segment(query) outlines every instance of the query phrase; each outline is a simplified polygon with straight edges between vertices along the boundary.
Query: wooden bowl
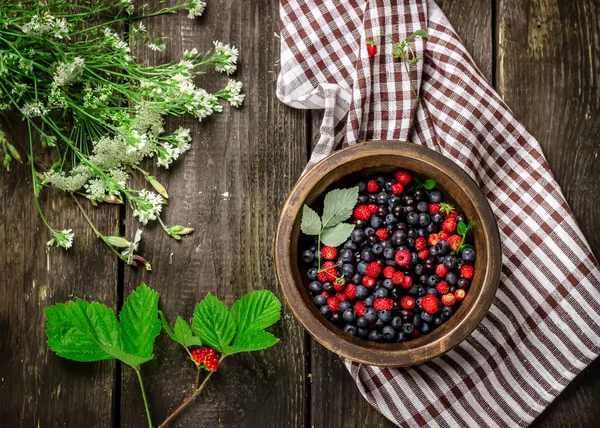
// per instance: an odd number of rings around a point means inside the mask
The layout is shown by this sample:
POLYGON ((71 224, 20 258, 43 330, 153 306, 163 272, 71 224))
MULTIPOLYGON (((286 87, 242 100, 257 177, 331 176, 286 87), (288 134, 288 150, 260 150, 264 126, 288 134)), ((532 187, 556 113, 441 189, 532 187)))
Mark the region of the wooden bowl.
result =
POLYGON ((444 354, 469 336, 481 321, 491 305, 498 287, 502 263, 501 243, 495 218, 486 198, 476 184, 457 164, 434 151, 415 144, 393 141, 381 141, 361 144, 340 150, 317 164, 301 178, 285 202, 278 225, 275 247, 276 271, 286 300, 294 314, 304 327, 317 341, 330 350, 344 357, 357 362, 380 366, 407 366, 421 363, 444 354), (404 343, 380 343, 363 340, 347 334, 324 318, 314 304, 307 289, 308 283, 299 264, 299 248, 301 215, 304 204, 317 206, 329 189, 352 186, 362 175, 394 171, 406 168, 419 176, 432 178, 442 187, 445 193, 475 225, 472 230, 477 256, 475 264, 475 274, 466 297, 454 315, 446 322, 428 334, 404 343))

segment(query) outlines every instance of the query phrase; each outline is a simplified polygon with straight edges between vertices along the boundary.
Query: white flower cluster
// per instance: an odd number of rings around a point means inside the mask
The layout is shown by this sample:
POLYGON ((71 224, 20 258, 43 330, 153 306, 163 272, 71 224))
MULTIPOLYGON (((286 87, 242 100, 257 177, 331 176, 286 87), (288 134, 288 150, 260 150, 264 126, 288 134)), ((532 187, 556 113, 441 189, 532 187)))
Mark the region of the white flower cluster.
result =
POLYGON ((227 100, 232 106, 236 107, 240 107, 246 95, 241 94, 242 85, 243 87, 242 82, 233 80, 234 79, 230 79, 227 85, 223 91, 223 98, 227 100))
POLYGON ((44 177, 47 182, 64 191, 70 192, 74 192, 82 188, 89 179, 90 179, 91 175, 89 168, 83 165, 79 165, 72 169, 69 175, 66 175, 65 172, 57 172, 53 170, 50 170, 44 173, 44 177))
POLYGON ((191 146, 189 143, 191 140, 190 129, 178 128, 171 136, 167 137, 167 142, 161 144, 161 145, 158 149, 158 156, 157 165, 168 169, 171 163, 179 158, 179 156, 189 150, 191 146))
POLYGON ((67 249, 71 248, 73 243, 74 235, 71 229, 66 229, 61 231, 57 231, 53 230, 53 238, 48 241, 47 244, 48 247, 55 245, 62 248, 67 249))
POLYGON ((118 34, 109 28, 104 28, 104 34, 105 42, 111 45, 117 55, 123 58, 127 62, 131 62, 130 49, 129 45, 126 41, 121 39, 118 34))
POLYGON ((147 45, 150 50, 155 51, 162 52, 165 48, 166 47, 165 44, 160 44, 150 43, 147 45))
POLYGON ((125 10, 127 14, 131 15, 134 11, 134 6, 132 2, 132 0, 121 0, 120 2, 119 0, 118 6, 125 10))
POLYGON ((115 169, 110 171, 108 175, 111 180, 107 180, 103 177, 98 177, 91 179, 85 184, 86 196, 89 199, 97 201, 106 200, 121 200, 121 188, 125 187, 128 177, 127 173, 120 169, 115 169))
POLYGON ((236 47, 225 44, 219 41, 214 41, 213 43, 215 47, 214 50, 213 59, 215 62, 215 70, 219 72, 224 72, 228 74, 232 74, 237 68, 237 60, 239 55, 239 51, 236 47))
POLYGON ((26 103, 21 107, 21 112, 26 116, 30 118, 44 116, 48 111, 44 104, 38 101, 26 103))
POLYGON ((141 223, 145 225, 151 220, 156 220, 160 214, 164 200, 163 197, 154 192, 148 191, 144 189, 140 191, 137 197, 132 200, 133 210, 133 216, 138 218, 141 223))
POLYGON ((79 57, 75 57, 73 61, 67 62, 59 62, 56 68, 54 76, 54 85, 58 86, 58 87, 67 85, 72 83, 78 79, 83 72, 85 62, 83 58, 79 57))
POLYGON ((23 25, 21 29, 24 33, 39 36, 50 35, 58 39, 68 38, 69 30, 67 22, 65 18, 56 19, 55 17, 47 13, 41 14, 43 15, 34 14, 30 21, 23 25))
POLYGON ((194 19, 194 18, 202 15, 206 7, 206 2, 203 0, 190 0, 186 3, 186 7, 188 11, 188 16, 190 19, 194 19))

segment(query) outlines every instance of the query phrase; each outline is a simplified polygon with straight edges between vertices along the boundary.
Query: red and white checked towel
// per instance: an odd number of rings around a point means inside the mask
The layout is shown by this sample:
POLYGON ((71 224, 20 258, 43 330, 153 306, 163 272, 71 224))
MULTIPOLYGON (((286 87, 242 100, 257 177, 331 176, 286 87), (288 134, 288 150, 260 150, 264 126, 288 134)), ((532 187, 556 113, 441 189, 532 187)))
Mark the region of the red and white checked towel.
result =
POLYGON ((445 355, 423 365, 404 369, 372 367, 345 361, 363 396, 390 420, 401 426, 502 427, 525 426, 532 422, 585 366, 600 353, 600 270, 550 170, 537 141, 521 125, 495 91, 487 83, 439 7, 432 0, 281 0, 281 71, 278 81, 278 98, 294 107, 326 110, 311 164, 328 155, 338 144, 351 145, 363 140, 399 139, 427 146, 456 161, 478 184, 489 199, 500 228, 503 245, 503 270, 498 294, 486 318, 470 338, 445 355), (419 90, 418 101, 411 93, 409 79, 401 64, 392 58, 391 45, 379 46, 379 54, 369 58, 365 42, 380 34, 393 34, 396 41, 423 27, 430 35, 429 40, 416 39, 412 46, 423 60, 411 68, 411 77, 419 90))

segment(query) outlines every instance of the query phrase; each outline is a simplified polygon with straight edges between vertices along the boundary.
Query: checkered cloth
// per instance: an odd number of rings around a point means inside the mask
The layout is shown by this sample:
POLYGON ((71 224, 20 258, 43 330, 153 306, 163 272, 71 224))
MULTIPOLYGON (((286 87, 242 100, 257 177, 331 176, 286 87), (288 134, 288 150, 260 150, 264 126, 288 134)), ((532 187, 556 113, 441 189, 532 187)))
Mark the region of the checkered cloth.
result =
POLYGON ((277 96, 285 103, 298 108, 325 109, 319 138, 309 165, 327 156, 339 145, 352 145, 364 140, 399 139, 430 147, 457 162, 478 184, 488 198, 497 219, 503 243, 503 270, 498 294, 487 316, 472 336, 447 354, 423 365, 407 368, 379 368, 346 361, 347 367, 365 398, 390 420, 401 426, 526 426, 534 420, 568 384, 600 352, 600 274, 598 266, 550 170, 537 141, 523 127, 483 77, 443 13, 432 0, 281 0, 281 72, 278 79, 277 96), (381 34, 391 34, 399 41, 421 27, 430 34, 429 40, 415 39, 411 46, 423 60, 410 68, 410 76, 419 92, 418 100, 411 93, 410 80, 402 64, 392 58, 392 46, 380 44, 378 54, 371 58, 366 51, 366 42, 381 34))

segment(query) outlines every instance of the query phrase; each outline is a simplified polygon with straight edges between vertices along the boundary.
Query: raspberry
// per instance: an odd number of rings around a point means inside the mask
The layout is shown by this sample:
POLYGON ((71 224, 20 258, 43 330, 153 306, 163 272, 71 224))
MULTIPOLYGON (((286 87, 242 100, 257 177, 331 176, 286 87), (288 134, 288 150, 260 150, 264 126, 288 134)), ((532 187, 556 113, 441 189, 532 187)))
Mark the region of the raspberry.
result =
POLYGON ((415 241, 415 248, 417 251, 421 251, 425 249, 427 245, 427 241, 422 237, 418 237, 415 241))
POLYGON ((375 180, 370 180, 367 184, 367 191, 370 193, 374 193, 378 191, 379 190, 379 186, 375 180))
POLYGON ((346 288, 345 292, 349 299, 354 300, 356 297, 355 293, 356 287, 356 285, 351 283, 346 287, 346 288))
POLYGON ((429 205, 429 214, 431 215, 435 213, 440 211, 440 207, 438 204, 434 203, 429 205))
POLYGON ((334 312, 338 312, 339 310, 339 300, 335 297, 331 297, 327 299, 327 306, 334 312))
MULTIPOLYGON (((367 50, 368 55, 371 57, 375 56, 377 53, 377 46, 374 44, 368 43, 366 48, 367 50)), ((373 41, 372 43, 374 43, 373 41)))
POLYGON ((363 317, 366 311, 366 306, 361 300, 354 305, 354 309, 358 317, 363 317))
POLYGON ((398 285, 402 284, 404 276, 402 272, 394 272, 394 273, 391 278, 393 284, 398 285))
POLYGON ((454 212, 449 213, 446 218, 449 218, 454 219, 460 214, 456 211, 452 211, 454 212))
POLYGON ((447 282, 445 281, 441 281, 436 285, 436 289, 439 294, 443 295, 448 293, 449 291, 449 286, 447 282))
POLYGON ((329 276, 330 275, 326 272, 319 272, 317 277, 320 282, 322 283, 330 281, 329 276))
POLYGON ((387 266, 387 267, 383 269, 383 276, 386 278, 391 279, 393 276, 395 272, 394 268, 391 266, 387 266))
POLYGON ((357 207, 354 210, 353 214, 355 219, 368 221, 371 216, 371 211, 370 211, 368 206, 366 205, 361 205, 357 207))
POLYGON ((436 233, 431 233, 428 238, 428 242, 430 246, 435 246, 440 239, 439 240, 439 235, 436 233))
POLYGON ((389 239, 389 235, 385 228, 381 228, 376 231, 376 235, 378 236, 381 241, 389 239))
POLYGON ((208 355, 205 361, 205 366, 209 371, 213 372, 217 370, 218 368, 219 362, 219 358, 215 355, 208 355))
POLYGON ((411 276, 406 275, 406 276, 403 277, 402 280, 401 284, 403 288, 407 289, 411 287, 413 282, 413 280, 411 276))
POLYGON ((192 349, 191 353, 193 360, 198 363, 204 363, 205 360, 207 355, 208 348, 198 348, 193 350, 192 349))
POLYGON ((439 240, 443 240, 447 241, 449 239, 450 235, 447 233, 443 231, 442 231, 437 235, 439 236, 439 240))
POLYGON ((462 241, 462 237, 459 235, 451 235, 447 240, 449 244, 452 251, 456 252, 460 246, 460 245, 462 241))
POLYGON ((406 310, 413 309, 415 306, 415 299, 409 296, 406 296, 402 298, 401 303, 401 307, 406 310))
POLYGON ((369 204, 368 207, 371 213, 372 214, 376 214, 378 210, 378 206, 375 204, 369 204))
POLYGON ((424 311, 430 314, 435 314, 439 309, 439 301, 434 295, 428 294, 423 297, 421 301, 421 305, 424 311))
POLYGON ((334 281, 333 284, 334 289, 339 292, 344 291, 345 287, 345 284, 343 283, 339 283, 338 281, 334 281))
POLYGON ((408 171, 402 170, 397 172, 396 171, 395 176, 394 176, 397 182, 403 185, 407 185, 408 184, 412 181, 412 177, 410 173, 408 171))
POLYGON ((453 306, 456 302, 457 299, 456 298, 453 293, 446 293, 448 294, 444 294, 441 299, 442 303, 447 306, 453 306))
POLYGON ((377 278, 381 272, 381 265, 377 262, 372 262, 367 265, 366 270, 366 275, 367 275, 373 278, 377 278))
POLYGON ((464 265, 461 269, 461 275, 463 278, 470 279, 473 277, 474 273, 474 269, 472 266, 468 265, 464 265))
POLYGON ((448 272, 448 270, 444 264, 439 264, 436 268, 435 272, 437 276, 438 276, 441 278, 445 277, 448 272))
POLYGON ((329 246, 324 246, 321 250, 322 257, 326 260, 333 260, 337 257, 338 253, 338 252, 337 248, 329 246))
POLYGON ((444 231, 448 233, 453 233, 456 231, 457 225, 456 221, 454 218, 450 218, 450 216, 446 216, 448 217, 443 221, 441 226, 443 231, 444 231))
POLYGON ((454 297, 457 299, 455 300, 462 301, 466 296, 466 291, 463 289, 457 289, 454 294, 454 297))
POLYGON ((333 262, 329 261, 323 264, 322 269, 322 270, 319 275, 322 273, 326 274, 327 279, 324 281, 320 281, 323 282, 332 281, 332 282, 336 280, 338 273, 337 269, 337 265, 333 262))
POLYGON ((375 280, 374 278, 367 275, 365 275, 362 279, 362 283, 365 287, 370 288, 374 286, 376 281, 375 280))
POLYGON ((336 292, 335 299, 336 297, 340 302, 348 300, 348 295, 344 292, 338 292, 337 294, 336 292))
POLYGON ((386 298, 376 298, 374 302, 374 307, 377 311, 386 310, 392 310, 394 306, 393 301, 392 299, 386 298))
POLYGON ((410 252, 407 250, 400 250, 396 253, 395 258, 395 260, 398 265, 403 267, 408 265, 410 263, 411 255, 410 257, 410 252))
POLYGON ((424 249, 424 250, 418 252, 418 258, 421 260, 426 260, 429 255, 429 251, 428 249, 424 249))
POLYGON ((402 184, 398 183, 391 185, 391 190, 393 194, 398 195, 403 193, 404 191, 404 187, 402 184))

